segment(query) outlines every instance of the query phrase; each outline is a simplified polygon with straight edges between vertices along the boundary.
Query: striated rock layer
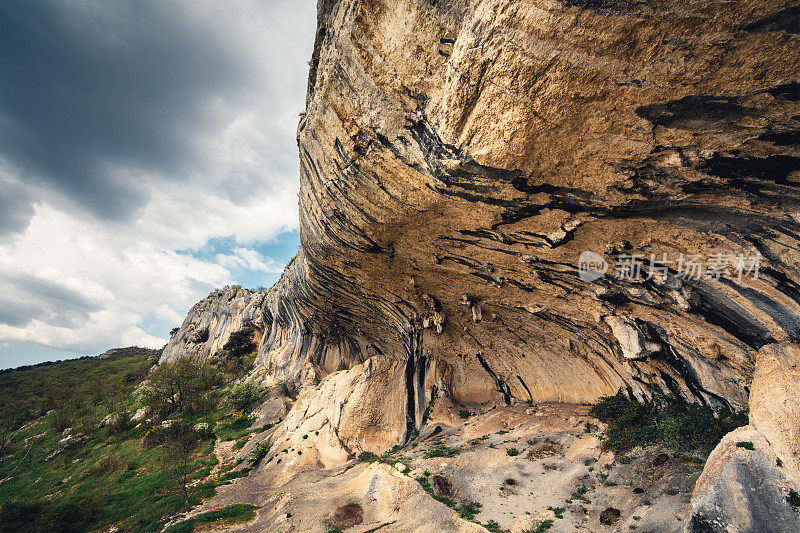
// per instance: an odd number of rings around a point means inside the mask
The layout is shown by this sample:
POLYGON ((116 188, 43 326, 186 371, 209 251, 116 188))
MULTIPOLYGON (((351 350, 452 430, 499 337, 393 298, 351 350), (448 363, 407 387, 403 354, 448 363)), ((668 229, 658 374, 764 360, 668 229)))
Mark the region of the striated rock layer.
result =
POLYGON ((249 326, 254 330, 254 340, 259 347, 263 339, 263 325, 261 309, 265 300, 265 293, 252 291, 236 286, 212 291, 207 297, 193 306, 180 328, 173 334, 164 349, 159 363, 170 361, 182 356, 195 356, 202 360, 206 360, 220 352, 233 333, 249 326))
POLYGON ((299 124, 301 251, 278 284, 268 293, 262 314, 266 337, 257 361, 257 374, 298 381, 349 368, 374 357, 373 372, 382 372, 390 394, 403 390, 405 419, 400 435, 420 426, 434 388, 463 403, 493 399, 586 402, 622 389, 641 399, 659 390, 719 408, 744 409, 757 350, 769 345, 800 340, 799 220, 800 51, 796 9, 790 1, 693 1, 321 0, 305 112, 299 124), (626 254, 668 259, 667 268, 638 280, 617 276, 626 254), (698 255, 705 266, 722 257, 731 261, 718 276, 680 277, 678 257, 698 255), (609 262, 607 274, 594 282, 580 279, 577 258, 587 249, 609 262), (736 271, 735 257, 760 258, 758 274, 736 271))

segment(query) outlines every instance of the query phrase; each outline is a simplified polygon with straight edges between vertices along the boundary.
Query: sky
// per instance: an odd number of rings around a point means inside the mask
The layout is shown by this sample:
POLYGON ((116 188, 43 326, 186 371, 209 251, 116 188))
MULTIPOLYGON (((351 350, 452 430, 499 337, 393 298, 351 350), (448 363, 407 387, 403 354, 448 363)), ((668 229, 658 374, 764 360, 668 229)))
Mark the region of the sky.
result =
POLYGON ((189 308, 216 287, 237 283, 250 288, 272 285, 299 246, 298 209, 299 167, 295 137, 298 117, 303 108, 316 22, 315 0, 174 0, 164 1, 0 0, 0 368, 101 353, 109 348, 134 345, 157 348, 165 345, 169 330, 181 324, 189 308))

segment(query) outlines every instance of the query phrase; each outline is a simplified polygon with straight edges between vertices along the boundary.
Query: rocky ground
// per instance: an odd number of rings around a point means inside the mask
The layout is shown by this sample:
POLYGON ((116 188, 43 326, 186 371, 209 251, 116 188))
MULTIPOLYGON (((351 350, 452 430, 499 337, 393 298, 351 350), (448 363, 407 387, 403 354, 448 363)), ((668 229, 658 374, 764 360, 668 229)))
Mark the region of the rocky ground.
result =
MULTIPOLYGON (((323 458, 319 452, 331 446, 317 430, 277 441, 261 463, 246 475, 221 488, 218 496, 193 510, 188 517, 237 503, 260 505, 255 521, 229 529, 245 531, 326 531, 330 526, 353 532, 382 531, 533 531, 552 520, 552 531, 681 531, 687 518, 692 490, 704 464, 705 456, 664 447, 637 448, 621 456, 603 450, 598 436, 604 425, 588 415, 588 406, 564 404, 487 404, 466 409, 441 398, 431 412, 431 421, 417 439, 382 456, 345 455, 337 462, 331 454, 323 458)), ((247 457, 256 443, 251 442, 233 456, 225 445, 218 446, 219 459, 232 465, 247 457)), ((281 426, 264 435, 267 440, 281 435, 281 426)), ((276 409, 274 400, 268 400, 260 411, 276 409)))

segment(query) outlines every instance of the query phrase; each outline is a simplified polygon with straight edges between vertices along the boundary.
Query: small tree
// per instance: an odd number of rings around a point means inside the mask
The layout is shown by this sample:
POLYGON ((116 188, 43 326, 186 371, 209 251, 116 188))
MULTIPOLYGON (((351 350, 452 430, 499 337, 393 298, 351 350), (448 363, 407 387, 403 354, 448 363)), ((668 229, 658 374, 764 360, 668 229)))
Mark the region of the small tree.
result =
POLYGON ((229 339, 223 347, 223 358, 227 370, 238 373, 244 369, 248 364, 253 364, 248 358, 258 349, 253 340, 254 331, 252 327, 247 326, 235 332, 230 335, 229 339))
POLYGON ((241 358, 251 353, 256 350, 256 346, 252 339, 254 331, 252 327, 246 327, 231 334, 229 339, 223 347, 225 351, 230 357, 241 358))
POLYGON ((195 356, 187 356, 158 365, 149 376, 149 384, 143 388, 141 393, 144 401, 153 412, 165 415, 175 412, 184 413, 196 413, 205 411, 210 407, 212 400, 213 388, 221 383, 221 377, 216 367, 200 362, 195 356))
POLYGON ((198 432, 182 420, 178 420, 163 431, 164 439, 164 446, 167 452, 167 456, 172 460, 177 468, 178 475, 177 480, 184 499, 184 505, 188 505, 188 488, 189 476, 191 472, 191 456, 196 449, 200 440, 198 432))

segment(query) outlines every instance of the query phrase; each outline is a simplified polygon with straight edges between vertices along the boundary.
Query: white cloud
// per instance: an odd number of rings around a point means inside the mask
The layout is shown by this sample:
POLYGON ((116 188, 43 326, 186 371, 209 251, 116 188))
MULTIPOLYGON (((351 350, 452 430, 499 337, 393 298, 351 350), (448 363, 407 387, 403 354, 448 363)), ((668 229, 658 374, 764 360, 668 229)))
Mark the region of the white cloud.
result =
MULTIPOLYGON (((110 347, 135 344, 155 347, 163 345, 167 339, 152 334, 152 322, 180 325, 188 308, 214 288, 236 282, 235 276, 243 271, 270 274, 281 272, 283 266, 252 248, 297 227, 298 162, 295 135, 298 113, 304 106, 307 65, 314 39, 314 2, 287 0, 273 2, 200 0, 158 5, 181 12, 177 19, 201 30, 206 37, 236 56, 248 76, 234 81, 220 95, 205 102, 197 130, 179 132, 193 158, 180 165, 161 165, 110 156, 102 162, 108 183, 124 184, 140 205, 132 217, 104 217, 69 190, 49 186, 46 181, 32 179, 0 154, 0 182, 10 198, 18 200, 15 214, 0 200, 0 224, 12 233, 0 236, 0 346, 20 341, 86 353, 99 353, 110 347), (215 238, 236 243, 230 251, 204 253, 215 238)), ((176 132, 153 132, 163 136, 176 132)), ((96 15, 106 17, 102 9, 96 15)))
POLYGON ((243 268, 254 272, 275 273, 280 273, 284 268, 271 258, 265 257, 257 251, 246 248, 239 247, 232 250, 233 254, 216 254, 215 259, 216 263, 228 268, 243 268))

